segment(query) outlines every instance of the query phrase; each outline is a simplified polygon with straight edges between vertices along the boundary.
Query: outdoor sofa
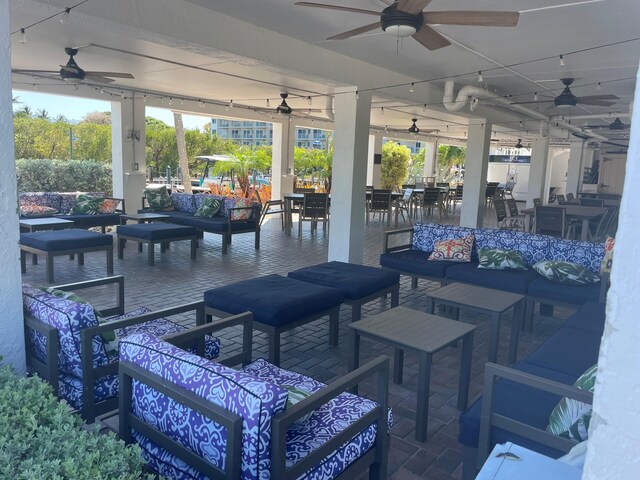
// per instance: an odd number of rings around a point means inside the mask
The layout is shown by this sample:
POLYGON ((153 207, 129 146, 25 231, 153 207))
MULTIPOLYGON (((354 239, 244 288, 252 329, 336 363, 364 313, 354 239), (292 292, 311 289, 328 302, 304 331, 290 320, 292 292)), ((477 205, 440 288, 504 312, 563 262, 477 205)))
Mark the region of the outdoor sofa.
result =
MULTIPOLYGON (((168 215, 171 223, 194 227, 201 232, 207 232, 222 235, 222 253, 227 254, 227 246, 231 241, 232 235, 246 233, 255 233, 255 248, 260 249, 260 224, 261 204, 253 201, 250 206, 236 206, 237 198, 217 196, 206 194, 170 193, 171 208, 162 210, 152 210, 156 213, 168 215), (214 198, 219 200, 222 204, 217 214, 213 217, 199 216, 194 215, 206 198, 214 198), (248 219, 234 219, 234 216, 239 216, 246 211, 252 211, 248 219)), ((148 206, 145 196, 142 200, 143 207, 138 213, 144 213, 152 211, 148 206)))
POLYGON ((106 227, 120 224, 120 215, 125 212, 125 206, 124 199, 109 197, 103 192, 91 192, 87 193, 77 192, 21 192, 18 197, 21 210, 20 218, 39 218, 45 216, 53 216, 57 218, 74 221, 74 228, 88 229, 94 227, 100 227, 105 234, 106 227), (80 214, 70 213, 80 194, 102 198, 106 201, 100 209, 105 213, 87 214, 80 214), (32 213, 28 215, 23 214, 30 204, 50 210, 46 213, 32 213))

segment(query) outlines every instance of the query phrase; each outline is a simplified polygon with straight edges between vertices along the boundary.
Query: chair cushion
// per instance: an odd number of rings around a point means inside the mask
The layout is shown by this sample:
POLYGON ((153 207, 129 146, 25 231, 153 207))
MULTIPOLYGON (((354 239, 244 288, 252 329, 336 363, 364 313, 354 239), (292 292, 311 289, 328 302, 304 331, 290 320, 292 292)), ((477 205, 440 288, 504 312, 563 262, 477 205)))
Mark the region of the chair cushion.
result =
POLYGON ((194 214, 194 216, 201 217, 206 217, 210 218, 215 216, 219 211, 222 205, 222 201, 212 197, 210 198, 205 198, 201 207, 198 208, 194 214))
POLYGON ((491 248, 498 248, 504 250, 518 251, 521 255, 526 266, 530 267, 536 262, 547 259, 550 237, 541 235, 510 230, 501 230, 480 228, 475 230, 476 249, 491 248))
MULTIPOLYGON (((83 406, 82 383, 82 379, 69 374, 60 374, 58 378, 59 382, 58 396, 67 401, 75 410, 82 410, 83 406)), ((119 391, 119 379, 118 374, 111 374, 96 380, 94 386, 94 401, 97 403, 117 396, 119 391)))
POLYGON ((287 277, 311 283, 340 289, 347 299, 360 299, 379 291, 399 284, 399 273, 388 270, 362 265, 334 261, 300 269, 289 273, 287 277))
POLYGON ((428 258, 429 261, 440 261, 445 260, 449 261, 470 262, 473 248, 474 240, 473 234, 464 237, 452 239, 437 241, 434 246, 434 250, 428 258))
POLYGON ((205 200, 211 198, 219 200, 221 203, 221 208, 217 215, 220 216, 226 216, 225 205, 225 201, 227 197, 215 195, 199 193, 191 196, 195 197, 194 198, 196 210, 203 206, 205 200), (224 210, 224 214, 223 213, 224 210))
MULTIPOLYGON (((75 192, 63 192, 59 193, 60 199, 60 203, 59 214, 68 214, 71 210, 76 201, 77 193, 75 192)), ((93 195, 97 197, 104 196, 104 193, 99 195, 93 195)))
POLYGON ((254 316, 254 321, 274 326, 281 326, 299 320, 340 305, 343 301, 345 295, 338 289, 314 284, 273 274, 244 281, 204 291, 204 301, 207 306, 233 314, 238 314, 250 310, 254 316))
MULTIPOLYGON (((286 436, 286 463, 288 468, 301 460, 377 406, 376 402, 348 393, 343 393, 315 410, 306 422, 296 422, 289 427, 286 436)), ((374 423, 329 454, 314 468, 306 472, 302 477, 306 479, 333 479, 374 445, 377 427, 374 423)), ((259 359, 241 370, 263 380, 280 385, 289 385, 302 390, 315 392, 327 385, 304 375, 277 367, 263 359, 259 359)), ((389 430, 392 424, 391 412, 389 412, 389 430)))
POLYGON ((470 228, 439 224, 427 224, 417 223, 412 227, 414 228, 413 241, 413 249, 420 250, 426 252, 433 252, 436 242, 444 240, 448 240, 465 237, 474 233, 474 230, 470 228))
POLYGON ((89 195, 83 194, 78 195, 74 204, 70 211, 70 214, 77 215, 97 215, 101 205, 102 205, 103 199, 98 197, 93 197, 89 195))
POLYGON ((66 230, 48 231, 41 231, 29 233, 24 233, 20 235, 20 244, 39 249, 47 252, 61 250, 69 250, 112 245, 114 238, 110 235, 93 232, 80 229, 64 229, 66 230))
POLYGON ((516 251, 498 249, 482 248, 478 250, 478 259, 479 263, 478 268, 482 269, 503 270, 526 270, 527 268, 520 253, 516 251))
POLYGON ((601 277, 604 273, 610 273, 611 271, 613 254, 615 243, 615 238, 608 236, 605 243, 604 247, 605 251, 600 268, 599 273, 601 277))
POLYGON ((580 265, 569 262, 553 260, 546 260, 535 263, 532 268, 543 277, 554 283, 569 285, 579 285, 579 286, 597 283, 601 280, 598 275, 590 270, 580 265))
POLYGON ((176 211, 180 211, 188 213, 195 213, 197 209, 196 210, 194 195, 189 193, 172 193, 170 196, 172 206, 173 206, 176 211))
POLYGON ((144 195, 149 205, 150 211, 172 211, 176 209, 173 206, 172 201, 165 185, 158 187, 147 187, 144 192, 144 195))
POLYGON ((52 217, 58 211, 54 208, 32 204, 20 204, 20 215, 23 217, 33 218, 37 218, 52 217))
POLYGON ((581 305, 587 301, 598 301, 601 287, 600 283, 584 285, 574 285, 554 283, 536 274, 538 278, 536 278, 529 283, 527 294, 533 297, 564 303, 581 305))
MULTIPOLYGON (((61 201, 61 194, 54 192, 21 192, 19 195, 19 204, 24 205, 29 204, 34 205, 38 205, 55 209, 57 211, 62 211, 60 203, 61 201)), ((75 203, 75 192, 73 195, 73 200, 75 203)))
POLYGON ((447 261, 427 261, 430 252, 415 249, 381 254, 380 259, 380 264, 385 267, 400 271, 404 273, 414 274, 427 277, 439 279, 444 279, 448 268, 458 264, 461 262, 447 261))
POLYGON ((234 205, 229 204, 227 208, 229 209, 231 219, 235 221, 238 220, 248 220, 252 217, 253 213, 253 209, 245 210, 232 210, 230 209, 235 208, 252 207, 253 203, 251 199, 245 198, 236 198, 234 205))
POLYGON ((567 240, 551 238, 549 244, 549 251, 548 260, 561 261, 573 263, 588 269, 595 274, 599 274, 602 262, 605 252, 605 247, 603 243, 598 243, 574 240, 567 240))
POLYGON ((85 215, 75 214, 70 214, 62 216, 58 218, 74 221, 75 225, 76 226, 84 228, 118 225, 120 222, 120 213, 105 213, 103 214, 98 214, 94 215, 90 214, 85 215))
POLYGON ((523 270, 494 270, 480 269, 476 263, 454 265, 446 270, 446 275, 447 281, 455 281, 522 294, 526 294, 529 283, 539 277, 537 273, 531 269, 523 270))
POLYGON ((98 213, 103 214, 112 214, 116 212, 117 208, 120 203, 120 200, 113 198, 108 198, 103 200, 99 208, 98 213))
MULTIPOLYGON (((242 452, 241 478, 250 480, 268 478, 271 449, 271 418, 285 408, 287 397, 286 389, 242 371, 236 371, 179 349, 149 334, 136 334, 123 339, 120 344, 120 358, 152 372, 205 399, 242 417, 242 452)), ((143 384, 135 381, 132 393, 132 412, 153 427, 158 429, 213 464, 224 468, 226 459, 225 434, 223 427, 143 384)), ((182 474, 172 478, 203 478, 198 473, 137 432, 133 434, 143 449, 142 455, 151 468, 162 474, 177 469, 182 474)))
POLYGON ((117 234, 130 236, 136 238, 153 241, 162 240, 169 240, 173 238, 192 236, 198 235, 196 229, 188 226, 181 226, 169 223, 160 222, 146 223, 117 226, 117 234))
POLYGON ((579 309, 564 322, 563 328, 573 328, 590 332, 601 337, 604 331, 605 315, 605 304, 593 301, 587 301, 579 309))

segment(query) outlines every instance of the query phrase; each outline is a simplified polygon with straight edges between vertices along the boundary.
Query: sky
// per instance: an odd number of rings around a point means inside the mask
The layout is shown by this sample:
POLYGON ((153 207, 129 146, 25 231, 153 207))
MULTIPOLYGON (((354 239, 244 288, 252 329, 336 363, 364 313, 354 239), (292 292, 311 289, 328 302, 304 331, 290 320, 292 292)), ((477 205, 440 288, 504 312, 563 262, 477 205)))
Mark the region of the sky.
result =
MULTIPOLYGON (((17 97, 19 103, 14 104, 14 110, 19 109, 25 105, 28 105, 34 113, 39 110, 46 110, 51 118, 55 118, 60 115, 64 115, 68 119, 72 121, 80 121, 88 113, 96 111, 102 112, 111 110, 111 102, 74 97, 48 94, 29 91, 17 90, 13 90, 13 98, 17 97)), ((171 110, 151 107, 146 107, 146 115, 161 120, 169 125, 173 126, 173 114, 171 110)), ((184 127, 188 129, 200 129, 210 121, 209 117, 183 114, 183 119, 184 127)))

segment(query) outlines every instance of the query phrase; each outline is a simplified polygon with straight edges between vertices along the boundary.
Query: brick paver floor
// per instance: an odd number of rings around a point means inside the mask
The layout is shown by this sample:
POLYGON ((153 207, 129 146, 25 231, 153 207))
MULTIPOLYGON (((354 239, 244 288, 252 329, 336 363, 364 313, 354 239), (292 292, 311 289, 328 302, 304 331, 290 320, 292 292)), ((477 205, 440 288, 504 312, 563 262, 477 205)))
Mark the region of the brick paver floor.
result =
MULTIPOLYGON (((148 266, 146 253, 138 253, 135 244, 128 245, 124 260, 115 259, 115 274, 125 276, 126 310, 141 306, 157 309, 202 299, 203 290, 270 273, 286 274, 291 270, 327 261, 328 235, 324 237, 321 228, 312 235, 307 224, 303 229, 303 240, 298 242, 296 227, 291 237, 286 237, 280 228, 279 219, 275 217, 263 225, 260 251, 254 250, 252 234, 234 236, 227 255, 221 255, 221 236, 206 234, 198 249, 196 261, 190 261, 187 242, 177 242, 164 254, 157 253, 155 266, 148 266)), ((457 440, 459 412, 456 407, 460 349, 450 348, 435 355, 432 370, 428 440, 422 444, 414 439, 417 378, 417 362, 410 354, 405 357, 404 383, 400 386, 390 382, 390 402, 394 418, 389 456, 389 478, 398 480, 419 478, 451 480, 460 478, 462 457, 461 448, 457 440)), ((321 381, 328 382, 346 373, 348 360, 348 324, 350 320, 350 308, 342 307, 339 346, 328 346, 328 322, 322 319, 282 335, 282 366, 311 376, 321 381)), ((470 393, 470 404, 481 394, 483 369, 487 358, 490 321, 482 315, 463 313, 462 320, 478 325, 475 334, 470 393)), ((85 265, 81 266, 65 257, 55 258, 56 285, 103 277, 105 270, 104 254, 86 254, 85 265)), ((554 317, 536 316, 533 333, 522 332, 520 336, 519 360, 535 350, 560 324, 570 312, 557 309, 554 317)), ((426 311, 425 294, 439 285, 422 280, 416 289, 412 289, 409 278, 401 277, 400 305, 426 311)), ((378 266, 386 224, 373 220, 366 229, 364 261, 367 265, 378 266)), ((394 358, 392 349, 367 340, 361 340, 361 363, 382 354, 394 358)), ((42 284, 45 278, 44 261, 35 266, 28 263, 24 281, 34 285, 42 284)), ((501 331, 498 362, 506 364, 511 319, 508 315, 501 331)), ((231 329, 223 333, 223 353, 233 353, 239 346, 239 332, 231 329)), ((256 332, 254 336, 254 358, 267 355, 266 336, 256 332)), ((382 311, 389 305, 375 301, 363 307, 363 317, 382 311)), ((484 226, 495 227, 495 212, 488 210, 484 226)), ((193 323, 193 318, 184 317, 177 319, 187 325, 193 323)), ((459 215, 448 218, 447 223, 458 224, 459 215)), ((373 384, 362 387, 361 394, 372 390, 373 384)), ((101 295, 107 296, 107 291, 90 300, 99 303, 101 295)))

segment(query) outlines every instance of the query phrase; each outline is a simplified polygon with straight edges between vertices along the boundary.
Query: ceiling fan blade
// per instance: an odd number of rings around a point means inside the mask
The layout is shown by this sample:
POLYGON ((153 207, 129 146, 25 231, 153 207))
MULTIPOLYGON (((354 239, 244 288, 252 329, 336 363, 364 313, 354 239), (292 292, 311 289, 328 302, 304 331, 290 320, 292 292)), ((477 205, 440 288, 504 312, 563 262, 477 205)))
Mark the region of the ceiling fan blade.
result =
POLYGON ((615 95, 607 94, 609 95, 599 95, 585 96, 577 97, 577 98, 580 103, 583 103, 591 101, 612 101, 619 100, 619 97, 615 95))
POLYGON ((34 70, 16 69, 12 69, 13 74, 14 73, 23 74, 59 74, 59 71, 43 70, 34 70))
POLYGON ((347 39, 370 31, 375 29, 380 28, 380 22, 375 23, 344 32, 327 38, 327 40, 338 40, 347 39))
POLYGON ((326 9, 340 11, 345 11, 349 12, 365 14, 379 16, 380 12, 370 10, 355 8, 326 4, 310 2, 295 2, 294 5, 310 7, 326 9))
POLYGON ((581 97, 578 97, 578 101, 577 99, 578 104, 583 105, 602 106, 607 107, 615 105, 617 103, 616 101, 600 100, 593 100, 583 101, 581 97))
POLYGON ((109 77, 120 78, 133 79, 135 78, 132 74, 128 73, 106 72, 92 71, 91 71, 85 71, 85 75, 100 76, 109 77))
POLYGON ((74 67, 66 65, 60 65, 61 69, 74 74, 79 74, 80 72, 79 68, 74 67))
POLYGON ((517 25, 519 18, 519 12, 493 11, 440 11, 436 12, 424 12, 423 14, 426 24, 458 25, 473 26, 486 26, 513 27, 517 25))
POLYGON ((421 12, 427 5, 431 3, 431 0, 399 0, 397 3, 396 9, 405 12, 412 14, 417 14, 421 12))
POLYGON ((412 37, 428 49, 431 50, 436 50, 450 45, 450 42, 436 31, 429 26, 425 25, 417 32, 412 37))
POLYGON ((536 104, 547 103, 551 103, 555 100, 551 99, 549 100, 543 100, 531 101, 515 102, 511 102, 511 105, 517 105, 536 104))
POLYGON ((441 130, 437 129, 422 129, 421 128, 420 133, 429 133, 438 132, 441 130))
POLYGON ((116 80, 109 78, 98 75, 93 75, 86 73, 85 76, 85 80, 92 81, 100 83, 112 83, 116 80))

